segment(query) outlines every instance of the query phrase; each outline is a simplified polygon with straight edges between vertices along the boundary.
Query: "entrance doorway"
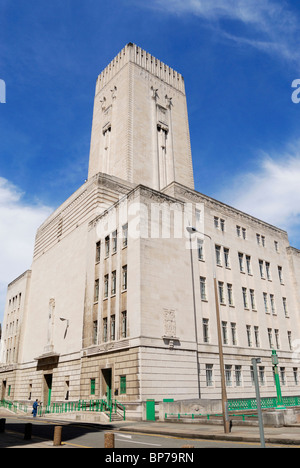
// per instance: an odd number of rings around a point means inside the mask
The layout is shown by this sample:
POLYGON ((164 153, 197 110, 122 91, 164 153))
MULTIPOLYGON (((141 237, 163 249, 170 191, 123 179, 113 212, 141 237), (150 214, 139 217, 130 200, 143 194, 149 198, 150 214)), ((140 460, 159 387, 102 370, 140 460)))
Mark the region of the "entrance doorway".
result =
POLYGON ((52 385, 52 379, 53 375, 51 374, 45 374, 44 377, 44 388, 43 403, 47 405, 48 407, 51 403, 51 399, 52 385))
POLYGON ((112 369, 110 368, 108 369, 102 369, 102 393, 105 393, 107 399, 107 403, 110 405, 111 404, 112 396, 112 369))
POLYGON ((5 400, 6 396, 6 380, 2 381, 2 389, 1 396, 1 400, 5 400))

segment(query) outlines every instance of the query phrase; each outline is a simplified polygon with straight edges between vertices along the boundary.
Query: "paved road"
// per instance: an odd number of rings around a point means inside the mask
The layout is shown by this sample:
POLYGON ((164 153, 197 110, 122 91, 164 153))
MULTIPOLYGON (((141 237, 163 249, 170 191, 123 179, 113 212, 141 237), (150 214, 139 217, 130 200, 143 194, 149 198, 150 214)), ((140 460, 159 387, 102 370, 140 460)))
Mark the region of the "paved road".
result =
MULTIPOLYGON (((95 425, 80 423, 65 423, 39 419, 34 420, 26 418, 10 416, 6 416, 6 438, 2 436, 2 445, 0 433, 0 446, 8 448, 25 444, 29 448, 35 444, 42 443, 45 448, 53 446, 53 442, 54 427, 57 425, 63 425, 62 436, 63 448, 104 448, 104 434, 114 428, 110 425, 95 425), (25 427, 29 422, 33 424, 32 429, 32 440, 27 442, 23 438, 25 427)), ((146 449, 148 453, 166 449, 180 449, 185 445, 190 445, 196 448, 257 448, 260 444, 247 442, 219 441, 217 440, 213 441, 196 439, 181 438, 169 435, 153 434, 143 434, 131 432, 127 430, 122 432, 122 428, 115 426, 115 449, 146 449)), ((290 446, 277 444, 269 447, 286 448, 290 446)))

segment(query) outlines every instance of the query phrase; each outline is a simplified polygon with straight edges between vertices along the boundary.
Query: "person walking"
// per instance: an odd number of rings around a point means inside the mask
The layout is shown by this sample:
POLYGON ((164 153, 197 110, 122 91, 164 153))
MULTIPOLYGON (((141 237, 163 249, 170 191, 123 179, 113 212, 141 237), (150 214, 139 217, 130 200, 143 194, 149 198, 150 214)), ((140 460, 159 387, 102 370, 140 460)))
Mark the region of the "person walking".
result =
POLYGON ((37 410, 39 405, 38 402, 38 398, 33 404, 33 412, 32 410, 33 417, 36 417, 37 415, 37 410))

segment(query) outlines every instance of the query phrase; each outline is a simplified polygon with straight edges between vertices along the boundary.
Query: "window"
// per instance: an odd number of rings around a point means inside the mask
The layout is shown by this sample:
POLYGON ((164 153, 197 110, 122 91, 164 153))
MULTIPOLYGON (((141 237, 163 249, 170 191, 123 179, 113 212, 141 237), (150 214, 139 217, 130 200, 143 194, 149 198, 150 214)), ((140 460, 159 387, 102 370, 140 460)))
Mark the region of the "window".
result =
POLYGON ((265 311, 267 313, 269 313, 268 303, 267 296, 267 292, 266 294, 264 291, 263 296, 265 311))
POLYGON ((287 331, 288 341, 290 350, 293 350, 292 341, 292 333, 291 331, 287 331))
POLYGON ((215 228, 219 228, 219 218, 218 217, 214 217, 214 224, 215 228))
POLYGON ((223 342, 224 346, 226 344, 228 344, 228 338, 227 327, 227 323, 226 321, 222 321, 222 328, 223 342))
POLYGON ((109 276, 107 273, 104 277, 104 298, 107 298, 108 296, 108 290, 109 280, 109 276))
POLYGON ((94 321, 93 324, 93 343, 94 345, 97 344, 98 327, 98 321, 94 321))
POLYGON ((246 325, 247 340, 249 348, 250 347, 252 347, 252 340, 251 331, 251 327, 250 325, 246 325))
POLYGON ((237 225, 236 228, 237 236, 240 237, 241 237, 241 227, 237 225))
POLYGON ((221 218, 217 217, 214 217, 214 225, 216 229, 220 229, 223 232, 225 232, 225 220, 221 218))
POLYGON ((111 341, 114 341, 115 339, 115 315, 111 315, 110 326, 111 324, 111 341))
POLYGON ((256 347, 260 347, 259 332, 259 328, 258 326, 254 326, 254 330, 255 344, 256 347))
POLYGON ((206 301, 207 300, 206 293, 206 278, 204 277, 200 277, 200 289, 201 299, 202 301, 206 301))
POLYGON ((107 318, 103 318, 103 342, 107 342, 107 318))
POLYGON ((93 379, 90 379, 90 395, 95 395, 95 392, 96 382, 95 378, 91 378, 93 379))
POLYGON ((203 339, 204 343, 209 343, 209 319, 203 319, 203 339))
POLYGON ((113 232, 112 237, 112 253, 116 253, 117 251, 117 230, 113 232))
POLYGON ((246 239, 246 229, 244 228, 242 228, 242 235, 243 239, 246 239))
POLYGON ((239 262, 240 272, 244 272, 244 267, 243 263, 244 261, 244 257, 243 253, 238 253, 239 262))
POLYGON ((251 262, 251 257, 248 255, 246 255, 246 261, 247 273, 250 275, 252 275, 251 262))
POLYGON ((248 302, 247 293, 247 289, 246 287, 242 287, 243 300, 244 308, 247 309, 248 309, 248 302))
POLYGON ((116 293, 116 271, 114 271, 112 272, 111 291, 111 295, 115 295, 116 293))
POLYGON ((121 314, 121 334, 122 338, 126 338, 127 336, 127 311, 123 311, 121 314))
POLYGON ((298 368, 293 368, 293 372, 294 380, 295 385, 298 385, 299 382, 298 377, 298 368))
POLYGON ((123 291, 127 290, 127 265, 126 265, 122 267, 122 289, 123 291))
POLYGON ((235 368, 235 384, 238 388, 239 387, 242 385, 242 369, 240 365, 236 365, 235 368))
POLYGON ((96 260, 95 260, 97 264, 100 260, 101 250, 101 241, 100 241, 96 243, 96 260))
POLYGON ((237 345, 237 338, 236 327, 236 323, 231 323, 231 327, 232 343, 233 345, 237 345))
POLYGON ((286 385, 286 378, 285 367, 280 367, 280 375, 281 385, 286 385))
POLYGON ((220 228, 223 233, 225 230, 225 220, 224 219, 220 219, 220 228))
POLYGON ((273 315, 276 315, 275 302, 274 295, 272 294, 270 294, 270 296, 271 310, 273 315))
POLYGON ((226 268, 230 268, 229 259, 229 250, 228 248, 224 248, 224 263, 226 268))
POLYGON ((221 304, 225 304, 224 291, 224 283, 222 282, 218 282, 219 292, 219 296, 220 302, 221 304))
POLYGON ((259 366, 258 372, 260 383, 263 387, 265 384, 265 367, 263 366, 259 366))
POLYGON ((283 306, 285 317, 288 317, 288 311, 287 304, 287 300, 284 296, 282 299, 283 303, 283 306))
POLYGON ((94 302, 98 302, 99 298, 99 279, 97 279, 96 281, 95 279, 94 294, 94 302))
POLYGON ((251 308, 252 310, 256 310, 255 294, 255 291, 252 289, 250 289, 250 294, 251 308))
POLYGON ((269 345, 271 349, 273 348, 273 344, 272 329, 270 328, 268 328, 268 335, 269 345))
POLYGON ((231 306, 233 306, 233 293, 232 284, 227 284, 227 288, 228 304, 231 306))
POLYGON ((279 330, 277 329, 274 330, 275 336, 276 347, 279 351, 280 347, 279 332, 279 330))
POLYGON ((232 386, 232 366, 230 365, 225 365, 225 374, 226 386, 232 386))
POLYGON ((260 275, 263 280, 265 278, 264 271, 263 260, 259 260, 259 265, 260 275))
POLYGON ((128 243, 128 224, 125 224, 122 228, 122 235, 123 243, 123 247, 127 247, 128 243))
POLYGON ((201 239, 197 239, 197 246, 198 256, 198 260, 202 260, 203 262, 204 258, 203 245, 203 241, 201 239))
POLYGON ((216 260, 216 264, 219 266, 223 265, 221 263, 221 247, 217 245, 215 246, 216 260))
POLYGON ((278 266, 278 272, 280 283, 282 284, 284 283, 283 280, 282 267, 280 266, 278 266))
POLYGON ((269 262, 265 262, 266 269, 266 273, 267 279, 271 281, 271 275, 270 268, 270 264, 269 262))
POLYGON ((260 234, 256 234, 256 236, 257 244, 260 245, 261 243, 261 238, 260 234))
POLYGON ((274 245, 276 253, 277 252, 279 252, 279 245, 277 241, 274 241, 274 245))
POLYGON ((120 394, 126 394, 126 376, 120 376, 120 394))
POLYGON ((108 235, 105 239, 105 257, 108 257, 109 256, 110 248, 110 239, 108 235))
POLYGON ((208 387, 212 387, 213 385, 213 365, 211 364, 206 364, 206 386, 208 387))

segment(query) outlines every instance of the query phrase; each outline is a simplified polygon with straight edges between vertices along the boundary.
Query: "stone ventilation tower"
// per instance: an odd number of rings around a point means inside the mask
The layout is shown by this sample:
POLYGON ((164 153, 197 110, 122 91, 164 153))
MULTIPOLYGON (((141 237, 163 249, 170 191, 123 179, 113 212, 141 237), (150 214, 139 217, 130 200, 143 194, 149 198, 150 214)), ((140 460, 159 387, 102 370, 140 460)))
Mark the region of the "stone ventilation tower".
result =
POLYGON ((135 184, 142 184, 157 190, 161 190, 174 181, 193 189, 194 185, 188 119, 184 81, 181 75, 134 44, 129 43, 105 69, 98 77, 96 86, 89 167, 89 178, 100 172, 112 175, 135 184))

